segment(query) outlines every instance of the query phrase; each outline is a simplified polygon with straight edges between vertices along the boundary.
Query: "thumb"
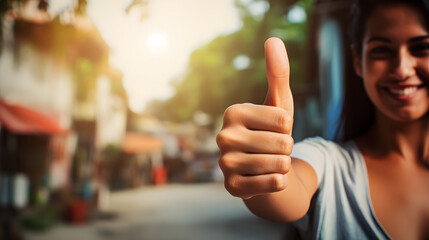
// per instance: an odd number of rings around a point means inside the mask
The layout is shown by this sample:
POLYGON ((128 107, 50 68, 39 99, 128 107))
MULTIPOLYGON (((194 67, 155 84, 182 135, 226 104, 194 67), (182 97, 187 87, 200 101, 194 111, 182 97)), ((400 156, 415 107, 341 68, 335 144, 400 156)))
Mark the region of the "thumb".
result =
POLYGON ((291 116, 293 119, 293 99, 290 87, 289 76, 290 78, 290 71, 289 62, 285 46, 282 40, 278 38, 272 38, 268 39, 265 44, 266 71, 268 82, 268 90, 264 104, 267 105, 280 107, 286 110, 291 116))

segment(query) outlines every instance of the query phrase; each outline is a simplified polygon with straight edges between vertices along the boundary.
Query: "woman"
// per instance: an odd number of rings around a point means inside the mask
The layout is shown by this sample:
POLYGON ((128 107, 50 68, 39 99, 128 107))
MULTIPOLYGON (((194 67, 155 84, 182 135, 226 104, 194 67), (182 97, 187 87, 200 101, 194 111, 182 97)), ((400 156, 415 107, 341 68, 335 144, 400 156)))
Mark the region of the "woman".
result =
POLYGON ((281 40, 274 38, 267 40, 265 47, 269 88, 264 105, 242 104, 233 105, 225 111, 223 128, 218 135, 217 140, 221 153, 219 164, 224 174, 226 188, 232 195, 242 198, 249 209, 258 216, 275 221, 293 222, 295 233, 304 238, 333 239, 429 239, 429 45, 429 4, 427 0, 378 0, 363 0, 356 3, 353 24, 353 63, 356 73, 361 79, 369 100, 371 111, 365 111, 356 117, 367 119, 362 124, 348 113, 359 113, 360 106, 352 106, 346 99, 343 122, 343 141, 337 143, 318 138, 310 138, 294 145, 291 135, 293 116, 293 100, 289 85, 289 65, 285 48, 281 40))

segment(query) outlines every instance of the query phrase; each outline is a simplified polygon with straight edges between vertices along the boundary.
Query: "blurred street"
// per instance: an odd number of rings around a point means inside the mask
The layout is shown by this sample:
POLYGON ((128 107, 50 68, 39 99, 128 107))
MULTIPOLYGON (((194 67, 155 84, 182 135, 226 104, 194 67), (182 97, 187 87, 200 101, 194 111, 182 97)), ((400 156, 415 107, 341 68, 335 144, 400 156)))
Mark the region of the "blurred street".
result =
POLYGON ((225 109, 236 103, 263 103, 266 93, 264 42, 269 37, 278 37, 287 42, 294 97, 294 116, 293 137, 296 141, 312 136, 332 137, 342 105, 342 76, 349 76, 343 69, 343 30, 349 1, 338 7, 336 2, 320 1, 332 10, 314 11, 319 1, 233 0, 202 1, 196 0, 120 0, 114 1, 88 0, 0 0, 0 130, 0 240, 21 239, 21 231, 28 240, 168 239, 283 239, 285 225, 264 221, 249 212, 240 199, 230 196, 220 182, 224 178, 218 164, 220 152, 215 139, 222 126, 225 109), (308 69, 328 69, 308 73, 308 69))
POLYGON ((83 240, 114 239, 130 239, 161 240, 166 239, 185 240, 202 239, 206 240, 215 239, 231 240, 272 239, 282 239, 284 229, 282 224, 268 222, 258 218, 250 213, 240 199, 235 198, 229 195, 221 183, 211 183, 207 184, 172 184, 158 187, 148 186, 132 190, 112 193, 109 199, 109 205, 105 211, 110 213, 110 217, 96 219, 82 225, 76 226, 60 224, 43 233, 26 232, 25 237, 29 240, 55 240, 60 239, 64 240, 73 239, 83 240))

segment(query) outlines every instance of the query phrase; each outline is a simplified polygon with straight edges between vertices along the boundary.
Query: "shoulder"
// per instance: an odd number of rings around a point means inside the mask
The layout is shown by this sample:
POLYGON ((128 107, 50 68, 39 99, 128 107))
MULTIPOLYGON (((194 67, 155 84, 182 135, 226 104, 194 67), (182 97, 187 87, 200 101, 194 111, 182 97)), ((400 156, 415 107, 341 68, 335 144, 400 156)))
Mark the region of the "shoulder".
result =
POLYGON ((350 152, 358 151, 357 147, 354 141, 341 142, 337 142, 329 140, 319 137, 311 137, 303 140, 294 144, 294 150, 299 151, 297 150, 306 149, 310 149, 334 153, 343 151, 350 152))
POLYGON ((333 154, 338 153, 344 151, 352 151, 356 150, 356 148, 354 142, 349 142, 341 143, 328 140, 325 139, 320 137, 310 137, 312 138, 307 138, 302 141, 299 142, 294 145, 294 150, 295 152, 308 151, 315 151, 321 153, 329 154, 329 153, 333 154))
POLYGON ((324 178, 325 172, 332 174, 332 171, 347 172, 354 168, 356 163, 359 163, 361 158, 358 149, 353 141, 342 143, 340 143, 324 139, 320 137, 311 137, 313 138, 308 138, 295 144, 292 152, 291 157, 302 160, 310 164, 316 172, 316 173, 320 182, 324 178))

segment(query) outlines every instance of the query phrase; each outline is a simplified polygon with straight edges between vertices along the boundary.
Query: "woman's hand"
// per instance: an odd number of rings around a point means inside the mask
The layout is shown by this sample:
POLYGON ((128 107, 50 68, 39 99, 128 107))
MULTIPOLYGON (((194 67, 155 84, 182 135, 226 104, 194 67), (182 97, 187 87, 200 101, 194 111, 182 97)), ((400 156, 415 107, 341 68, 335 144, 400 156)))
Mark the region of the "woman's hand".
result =
POLYGON ((217 137, 217 143, 221 151, 219 163, 224 175, 226 189, 234 196, 246 199, 259 195, 281 191, 288 187, 288 173, 291 167, 290 155, 292 151, 294 141, 291 135, 293 120, 293 101, 289 81, 289 64, 285 47, 282 41, 277 38, 269 38, 265 44, 265 52, 268 83, 269 87, 264 105, 244 104, 234 105, 225 110, 223 126, 217 137))

